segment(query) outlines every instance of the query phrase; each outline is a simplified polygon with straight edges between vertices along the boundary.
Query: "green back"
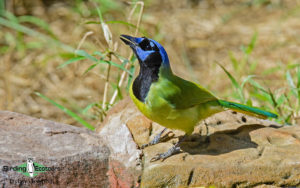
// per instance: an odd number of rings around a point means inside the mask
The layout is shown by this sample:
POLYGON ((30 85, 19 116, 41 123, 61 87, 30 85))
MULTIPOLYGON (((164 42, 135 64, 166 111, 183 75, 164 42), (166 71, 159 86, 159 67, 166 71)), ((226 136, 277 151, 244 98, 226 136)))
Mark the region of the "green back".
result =
POLYGON ((155 88, 160 90, 160 97, 164 98, 171 105, 176 109, 184 109, 188 108, 211 101, 214 101, 218 99, 212 94, 204 88, 192 82, 187 81, 183 79, 172 74, 165 74, 161 73, 159 77, 159 81, 153 85, 155 88))

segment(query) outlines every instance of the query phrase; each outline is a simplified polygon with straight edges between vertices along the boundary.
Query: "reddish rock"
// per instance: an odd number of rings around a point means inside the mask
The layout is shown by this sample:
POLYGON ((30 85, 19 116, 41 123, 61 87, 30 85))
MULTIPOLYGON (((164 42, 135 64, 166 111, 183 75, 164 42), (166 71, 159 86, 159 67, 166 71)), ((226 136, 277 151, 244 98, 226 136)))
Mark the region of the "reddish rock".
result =
MULTIPOLYGON (((135 138, 139 139, 141 137, 138 135, 133 136, 125 122, 131 122, 131 129, 134 129, 134 133, 140 134, 142 129, 144 132, 148 132, 150 127, 144 123, 149 124, 141 115, 134 106, 129 99, 125 99, 113 107, 108 113, 109 114, 101 127, 97 129, 99 135, 103 140, 105 144, 109 147, 110 151, 110 166, 109 177, 112 187, 121 187, 128 188, 137 186, 139 183, 139 177, 141 176, 142 168, 142 164, 141 159, 142 151, 138 149, 138 145, 136 143, 134 139, 135 138), (146 127, 141 129, 134 123, 141 122, 141 127, 146 127)), ((141 134, 147 137, 145 133, 141 134)))

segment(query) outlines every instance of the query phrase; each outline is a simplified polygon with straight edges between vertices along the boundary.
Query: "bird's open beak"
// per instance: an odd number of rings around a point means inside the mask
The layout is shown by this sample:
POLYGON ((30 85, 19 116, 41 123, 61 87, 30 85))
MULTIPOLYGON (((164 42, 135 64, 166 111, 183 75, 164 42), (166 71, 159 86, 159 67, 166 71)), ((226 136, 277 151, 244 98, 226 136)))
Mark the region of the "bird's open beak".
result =
POLYGON ((136 42, 136 38, 131 36, 125 35, 121 35, 120 38, 126 45, 128 45, 133 48, 133 47, 138 46, 138 43, 136 42))

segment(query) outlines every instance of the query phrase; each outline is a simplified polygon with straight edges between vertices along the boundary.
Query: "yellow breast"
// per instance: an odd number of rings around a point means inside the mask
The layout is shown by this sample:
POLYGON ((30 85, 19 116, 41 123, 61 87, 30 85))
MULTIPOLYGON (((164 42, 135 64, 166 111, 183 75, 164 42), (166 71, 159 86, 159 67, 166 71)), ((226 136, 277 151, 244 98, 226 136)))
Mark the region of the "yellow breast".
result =
POLYGON ((159 96, 154 96, 156 97, 151 96, 146 98, 145 103, 142 102, 135 97, 132 91, 132 88, 130 88, 130 96, 135 104, 142 113, 147 117, 153 121, 158 123, 163 126, 172 129, 176 129, 181 130, 189 134, 193 132, 194 127, 197 123, 199 120, 199 115, 198 111, 199 111, 197 106, 190 108, 177 110, 179 109, 174 109, 169 103, 159 96))

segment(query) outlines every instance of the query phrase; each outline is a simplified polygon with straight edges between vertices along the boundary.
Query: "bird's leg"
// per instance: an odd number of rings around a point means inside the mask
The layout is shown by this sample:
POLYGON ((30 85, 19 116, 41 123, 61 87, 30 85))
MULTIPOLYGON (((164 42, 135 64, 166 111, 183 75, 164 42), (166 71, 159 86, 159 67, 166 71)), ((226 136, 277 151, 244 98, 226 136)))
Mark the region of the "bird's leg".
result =
POLYGON ((184 135, 175 145, 166 152, 164 153, 158 154, 149 161, 152 162, 162 159, 163 160, 164 160, 169 157, 176 153, 178 153, 180 150, 180 143, 184 141, 186 137, 186 135, 184 135))
POLYGON ((206 135, 204 136, 208 136, 209 132, 208 133, 209 129, 208 131, 208 125, 204 119, 204 123, 206 131, 206 135))
POLYGON ((142 149, 148 146, 149 146, 159 143, 161 136, 167 129, 168 128, 164 128, 160 133, 155 136, 153 140, 152 140, 148 143, 147 144, 143 144, 141 147, 142 149))
MULTIPOLYGON (((205 137, 204 138, 204 142, 207 142, 209 139, 208 135, 209 137, 209 132, 208 125, 204 119, 205 130, 206 128, 206 134, 204 135, 205 137)), ((201 133, 201 135, 202 135, 202 134, 201 133)))

